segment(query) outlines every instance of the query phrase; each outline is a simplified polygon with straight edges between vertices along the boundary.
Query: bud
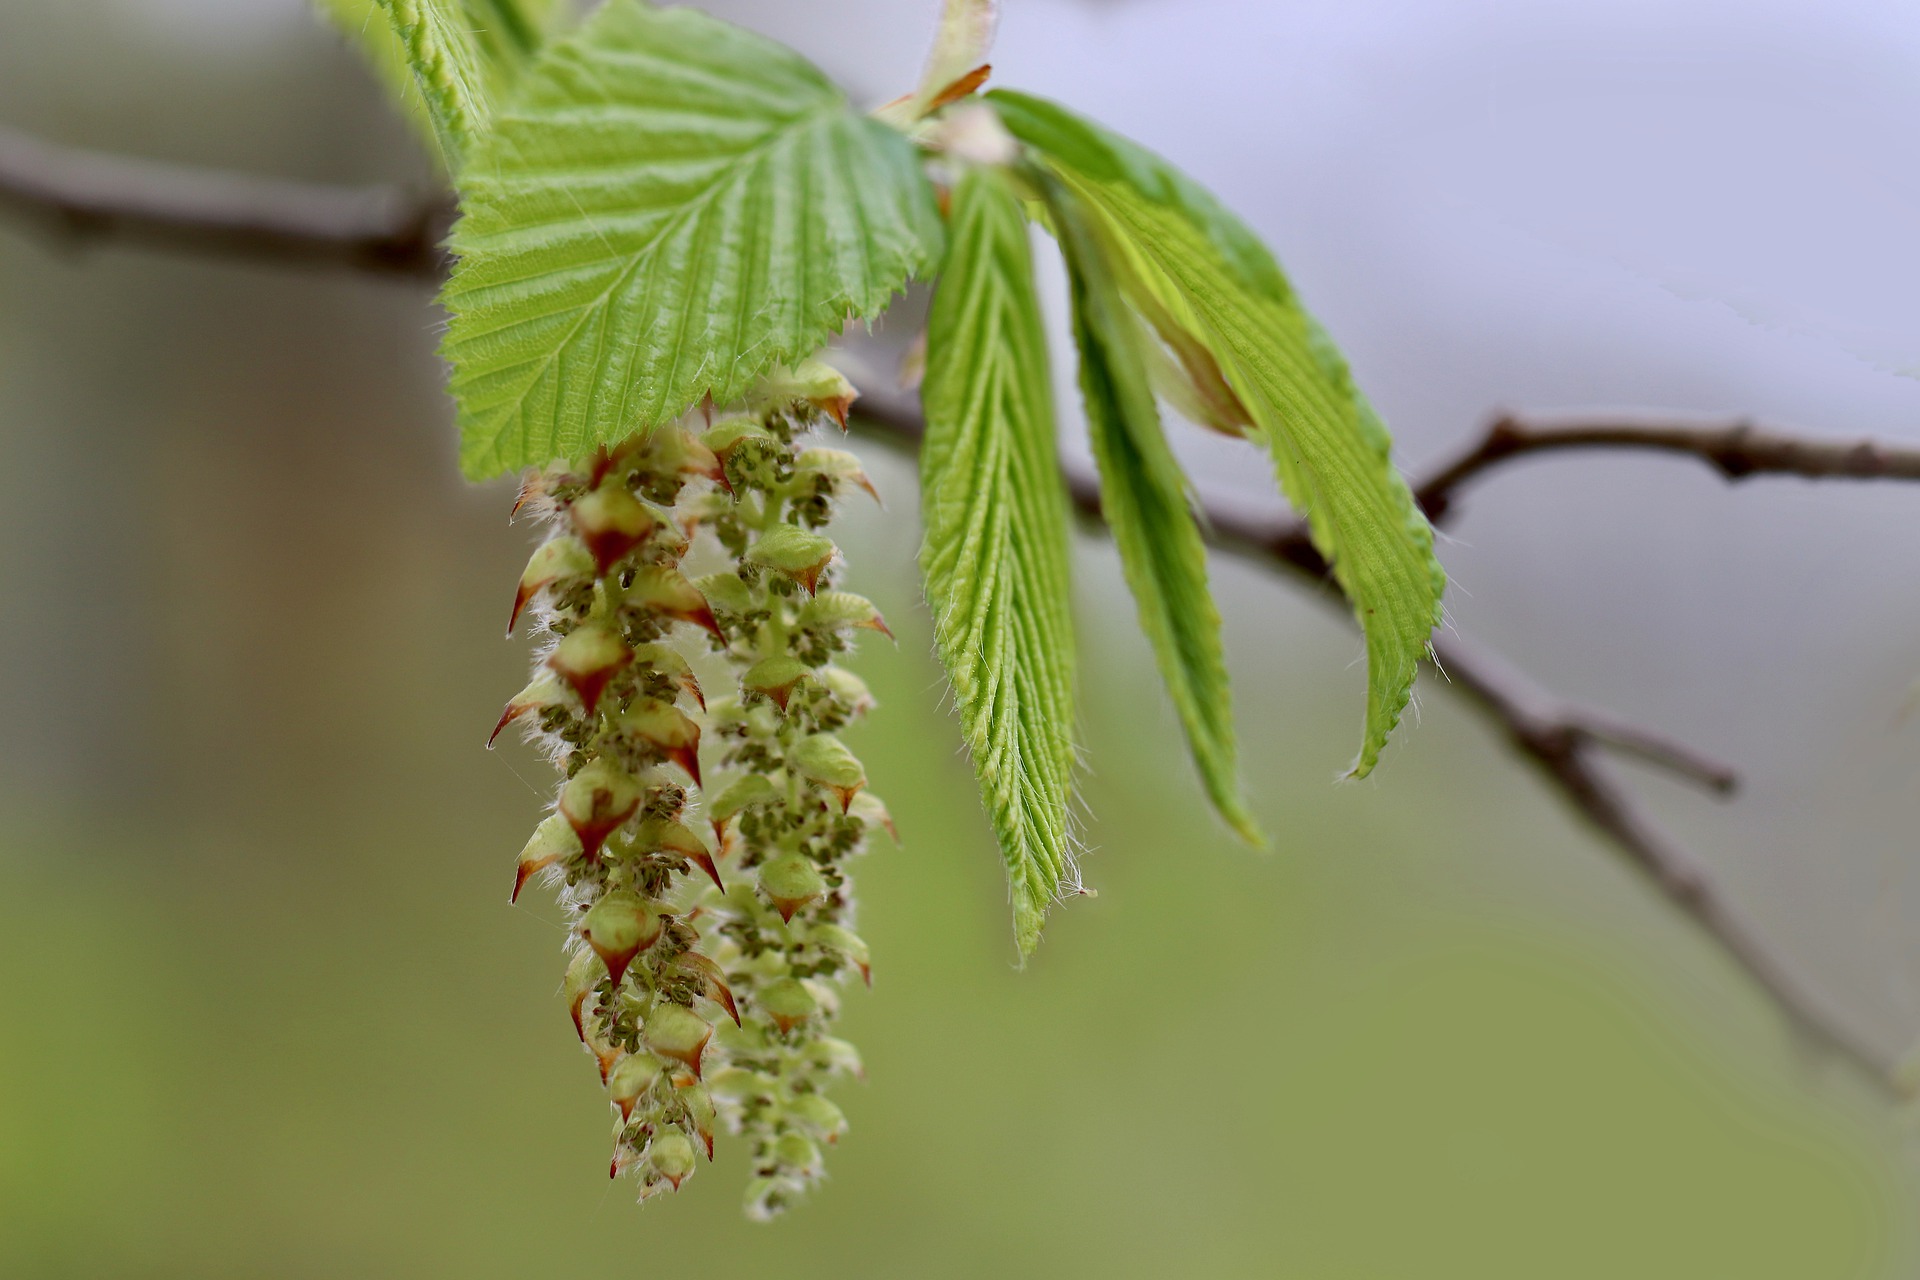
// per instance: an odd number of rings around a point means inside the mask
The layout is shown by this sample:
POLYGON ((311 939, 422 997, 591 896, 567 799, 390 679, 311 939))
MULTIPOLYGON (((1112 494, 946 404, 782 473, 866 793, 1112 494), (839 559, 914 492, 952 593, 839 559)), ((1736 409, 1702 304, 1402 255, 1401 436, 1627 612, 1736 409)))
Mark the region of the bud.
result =
POLYGON ((783 1034, 820 1013, 820 1004, 813 992, 797 978, 782 978, 770 984, 756 996, 755 1003, 775 1024, 783 1034))
POLYGON ((625 488, 608 486, 591 490, 572 504, 569 514, 576 533, 591 555, 598 573, 603 576, 618 562, 646 541, 662 522, 625 488))
POLYGON ((746 551, 745 560, 781 574, 800 584, 810 595, 814 593, 820 577, 836 554, 834 542, 823 535, 783 523, 766 532, 746 551))
POLYGON ((724 638, 705 597, 679 570, 651 564, 636 571, 632 583, 624 591, 624 607, 658 615, 667 619, 692 623, 724 638))
POLYGON ((709 877, 717 888, 724 890, 714 859, 698 836, 691 830, 679 822, 662 820, 650 820, 642 826, 636 840, 640 852, 647 853, 664 851, 680 856, 700 867, 709 877))
POLYGON ((600 1078, 604 1086, 607 1081, 611 1071, 622 1055, 622 1050, 597 1029, 589 1032, 584 1041, 587 1048, 596 1057, 600 1078))
POLYGON ((806 406, 830 416, 844 432, 852 405, 859 393, 843 373, 818 358, 808 358, 789 369, 777 369, 765 376, 749 394, 749 406, 761 411, 782 412, 797 406, 806 406))
POLYGON ((618 890, 606 894, 589 910, 581 927, 581 935, 603 962, 616 987, 622 980, 625 972, 635 956, 654 945, 663 929, 661 917, 649 902, 630 891, 618 890))
POLYGON ((871 987, 870 952, 865 941, 848 929, 830 923, 816 924, 809 935, 811 941, 822 950, 852 964, 859 970, 866 985, 871 987))
POLYGON ((584 1006, 605 970, 597 955, 589 949, 580 949, 572 956, 566 972, 563 987, 568 1002, 570 1015, 582 1043, 587 1041, 584 1017, 584 1006))
POLYGON ((644 1036, 647 1044, 655 1053, 682 1063, 692 1071, 697 1080, 701 1074, 701 1056, 712 1034, 712 1028, 689 1009, 677 1004, 662 1003, 645 1020, 644 1036))
POLYGON ((759 1097, 769 1092, 770 1084, 767 1078, 756 1072, 728 1065, 707 1076, 706 1086, 712 1096, 716 1096, 731 1103, 739 1103, 751 1098, 759 1097))
POLYGON ((863 1060, 856 1047, 844 1040, 828 1036, 822 1036, 814 1039, 808 1049, 809 1054, 815 1063, 830 1075, 848 1075, 863 1082, 866 1077, 863 1060))
POLYGON ((669 1128, 655 1137, 649 1150, 649 1162, 653 1170, 672 1184, 676 1192, 684 1180, 691 1175, 695 1167, 694 1147, 685 1134, 676 1128, 669 1128))
POLYGON ((740 1016, 735 998, 725 979, 724 971, 711 959, 695 951, 687 951, 678 956, 678 963, 684 968, 698 975, 704 982, 704 994, 722 1006, 737 1027, 742 1025, 740 1016))
POLYGON ((784 715, 793 690, 798 683, 812 675, 812 669, 792 656, 778 655, 766 659, 754 665, 741 678, 742 688, 768 696, 784 715))
POLYGON ((872 710, 876 703, 869 687, 860 677, 838 666, 827 666, 820 674, 821 681, 836 700, 846 705, 853 716, 861 716, 872 710))
POLYGON ((587 581, 594 576, 594 560, 585 545, 575 538, 561 537, 549 540, 536 549, 520 579, 507 631, 511 635, 518 618, 528 602, 541 590, 565 581, 587 581))
POLYGON ((660 1078, 666 1068, 659 1058, 643 1052, 629 1054, 621 1058, 607 1075, 606 1088, 611 1099, 619 1107, 623 1122, 630 1122, 635 1107, 640 1099, 660 1078))
POLYGON ((822 1157, 818 1147, 813 1141, 801 1133, 790 1131, 781 1135, 774 1145, 774 1157, 784 1169, 804 1178, 818 1177, 823 1171, 822 1157))
POLYGON ((712 1098, 706 1089, 695 1083, 677 1084, 677 1094, 686 1112, 687 1122, 692 1125, 704 1148, 709 1161, 713 1160, 715 1126, 717 1119, 717 1109, 712 1098))
POLYGON ((713 451, 687 430, 677 427, 660 427, 646 438, 644 457, 647 468, 656 474, 669 474, 679 477, 702 476, 717 482, 723 480, 723 471, 713 451))
POLYGON ((549 670, 538 673, 522 691, 509 701, 486 742, 489 750, 506 726, 531 710, 544 710, 549 707, 563 705, 566 700, 565 688, 555 673, 549 670))
POLYGON ((837 492, 840 487, 847 484, 855 485, 866 491, 877 504, 882 500, 858 458, 853 454, 840 450, 825 448, 811 448, 801 452, 796 460, 796 470, 820 476, 827 481, 831 490, 837 492))
POLYGON ((695 585, 712 608, 734 615, 743 615, 753 610, 754 602, 751 591, 735 572, 721 572, 704 576, 696 581, 695 585))
POLYGON ((763 1176, 756 1176, 748 1182, 744 1197, 744 1211, 751 1220, 763 1222, 769 1221, 778 1216, 787 1206, 787 1183, 781 1179, 763 1176))
POLYGON ((851 592, 828 591, 818 593, 799 612, 797 624, 801 629, 835 632, 846 629, 866 629, 878 631, 891 639, 895 639, 880 613, 870 600, 851 592))
POLYGON ((584 855, 595 862, 607 838, 637 812, 644 795, 640 784, 605 758, 589 762, 563 787, 557 811, 572 827, 579 839, 584 855))
POLYGON ((848 1128, 845 1115, 837 1105, 819 1093, 805 1093, 794 1098, 787 1108, 788 1115, 810 1136, 830 1144, 835 1144, 848 1128))
POLYGON ((828 734, 815 734, 803 740, 794 747, 790 759, 801 775, 831 791, 840 802, 843 813, 847 812, 855 795, 866 786, 867 779, 861 762, 835 736, 828 734))
POLYGON ((799 980, 813 996, 824 1017, 831 1020, 839 1016, 841 1004, 839 987, 836 983, 827 981, 814 977, 806 977, 799 980))
POLYGON ((700 731, 699 725, 671 704, 650 700, 640 700, 619 716, 618 725, 621 730, 651 745, 684 770, 697 786, 701 781, 699 757, 700 731))
POLYGON ((763 865, 759 874, 759 887, 785 921, 790 922, 796 912, 825 893, 827 885, 816 865, 804 854, 792 853, 783 855, 763 865))
POLYGON ((581 841, 565 818, 557 813, 549 816, 539 824, 521 852, 510 902, 515 902, 528 879, 549 867, 584 853, 581 841))
POLYGON ((750 808, 775 802, 779 799, 778 791, 764 775, 748 774, 729 785, 708 803, 707 813, 715 831, 716 841, 724 845, 728 824, 741 813, 750 808))
POLYGON ((742 415, 722 420, 709 428, 701 439, 701 444, 713 453, 723 466, 731 460, 734 453, 744 445, 751 447, 778 447, 778 440, 754 417, 742 415))
POLYGON ((704 711, 706 706, 703 692, 690 665, 684 657, 674 649, 661 644, 648 644, 634 649, 635 660, 666 677, 688 696, 704 711))
POLYGON ((887 806, 870 791, 864 791, 855 797, 849 811, 869 825, 879 825, 887 831, 892 842, 897 847, 900 842, 898 832, 887 806))
POLYGON ((545 471, 528 471, 523 476, 514 501, 509 513, 510 519, 517 517, 523 508, 529 504, 544 499, 547 493, 549 481, 545 471))
POLYGON ((599 623, 589 623, 576 628, 563 638, 547 659, 547 665, 574 690, 588 714, 593 714, 608 683, 631 663, 634 654, 612 630, 599 623))

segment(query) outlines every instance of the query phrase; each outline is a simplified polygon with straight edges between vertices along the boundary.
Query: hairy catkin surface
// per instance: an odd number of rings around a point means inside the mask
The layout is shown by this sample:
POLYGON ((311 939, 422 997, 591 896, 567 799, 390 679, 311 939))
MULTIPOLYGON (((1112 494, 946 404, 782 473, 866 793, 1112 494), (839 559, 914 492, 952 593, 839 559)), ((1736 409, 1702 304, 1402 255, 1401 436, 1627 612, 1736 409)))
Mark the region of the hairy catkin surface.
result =
POLYGON ((509 703, 494 733, 518 719, 565 775, 553 808, 522 851, 513 896, 534 876, 553 881, 574 920, 565 988, 576 1031, 594 1057, 617 1115, 611 1174, 637 1173, 641 1199, 681 1185, 713 1147, 716 1124, 748 1138, 753 1166, 745 1206, 754 1218, 777 1215, 822 1174, 821 1146, 838 1140, 846 1120, 824 1092, 836 1076, 861 1074, 858 1051, 828 1034, 847 977, 869 978, 868 948, 854 932, 850 867, 875 823, 892 828, 858 761, 835 735, 873 706, 863 682, 833 663, 862 629, 887 631, 871 601, 833 588, 839 554, 822 530, 847 490, 872 487, 850 454, 804 446, 800 437, 830 417, 843 421, 854 391, 836 371, 812 362, 769 378, 736 409, 667 428, 529 477, 518 508, 541 516, 551 530, 522 575, 513 616, 530 611, 543 644, 530 685, 509 703), (697 559, 718 560, 717 571, 689 578, 697 559))

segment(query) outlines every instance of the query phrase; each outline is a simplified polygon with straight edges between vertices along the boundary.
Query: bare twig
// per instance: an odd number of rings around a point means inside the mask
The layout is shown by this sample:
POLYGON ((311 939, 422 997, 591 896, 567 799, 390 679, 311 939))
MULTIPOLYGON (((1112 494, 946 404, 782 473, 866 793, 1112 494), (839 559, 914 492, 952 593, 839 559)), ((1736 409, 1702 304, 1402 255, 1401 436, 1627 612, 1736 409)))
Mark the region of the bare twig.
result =
POLYGON ((448 263, 441 245, 452 210, 445 196, 422 198, 389 187, 360 189, 258 178, 216 170, 162 164, 50 145, 22 133, 0 127, 0 208, 31 220, 67 240, 83 245, 108 239, 133 241, 161 248, 434 281, 443 276, 448 263))
MULTIPOLYGON (((1770 948, 1748 918, 1717 890, 1708 870, 1646 817, 1605 768, 1604 748, 1624 753, 1723 795, 1736 789, 1734 771, 1654 732, 1601 713, 1554 704, 1510 668, 1451 635, 1435 638, 1431 662, 1453 690, 1477 706, 1520 754, 1536 766, 1565 802, 1602 834, 1679 910, 1714 939, 1776 1003, 1801 1034, 1852 1063, 1883 1088, 1890 1088, 1894 1061, 1854 1029, 1826 997, 1796 976, 1770 948)), ((1203 511, 1208 540, 1222 550, 1271 563, 1313 583, 1329 599, 1344 599, 1327 564, 1295 521, 1260 517, 1210 502, 1203 511)), ((899 441, 916 444, 925 427, 916 409, 901 402, 868 398, 857 405, 857 416, 899 441)), ((1063 462, 1068 491, 1081 513, 1099 515, 1099 482, 1091 471, 1063 462)))
POLYGON ((1785 964, 1745 913, 1715 887, 1710 870, 1650 821, 1612 776, 1596 747, 1611 746, 1725 790, 1732 788, 1732 773, 1634 728, 1623 740, 1616 726, 1587 713, 1554 707, 1504 664, 1452 637, 1435 642, 1433 661, 1451 685, 1480 706, 1504 732, 1513 748, 1532 761, 1551 781, 1568 804, 1599 831, 1679 909, 1722 946, 1783 1011, 1802 1035, 1857 1065, 1878 1087, 1891 1092, 1897 1063, 1879 1047, 1855 1031, 1838 1008, 1785 964))
MULTIPOLYGON (((440 243, 451 210, 444 198, 422 199, 387 189, 354 190, 244 177, 59 148, 0 128, 0 206, 84 240, 124 237, 168 248, 437 281, 448 265, 440 243)), ((1830 1002, 1786 967, 1742 914, 1717 891, 1706 869, 1647 820, 1606 769, 1606 749, 1631 756, 1725 795, 1736 785, 1733 772, 1660 735, 1595 712, 1554 705, 1515 673, 1449 635, 1434 643, 1434 663, 1453 690, 1473 702, 1564 799, 1751 976, 1801 1032, 1889 1087, 1893 1065, 1888 1056, 1854 1032, 1830 1002)), ((1505 416, 1475 445, 1416 489, 1421 503, 1436 522, 1446 516, 1463 487, 1501 464, 1530 454, 1573 449, 1652 450, 1697 457, 1733 480, 1764 472, 1812 477, 1920 479, 1920 452, 1871 443, 1829 443, 1738 423, 1709 426, 1612 418, 1538 422, 1505 416)), ((1342 593, 1300 522, 1210 502, 1204 512, 1209 540, 1221 549, 1286 568, 1333 601, 1342 593)), ((872 396, 860 403, 860 418, 893 442, 916 448, 925 428, 915 404, 872 396)), ((1065 477, 1076 507, 1091 517, 1101 510, 1097 478, 1068 464, 1065 477)))
POLYGON ((1813 436, 1770 429, 1745 420, 1703 422, 1621 415, 1524 418, 1509 414, 1495 419, 1481 439, 1419 486, 1415 493, 1421 506, 1436 524, 1448 517, 1462 489, 1492 469, 1526 455, 1578 450, 1653 451, 1692 457, 1718 470, 1730 482, 1758 475, 1789 475, 1815 479, 1920 480, 1920 451, 1871 440, 1823 440, 1813 436))

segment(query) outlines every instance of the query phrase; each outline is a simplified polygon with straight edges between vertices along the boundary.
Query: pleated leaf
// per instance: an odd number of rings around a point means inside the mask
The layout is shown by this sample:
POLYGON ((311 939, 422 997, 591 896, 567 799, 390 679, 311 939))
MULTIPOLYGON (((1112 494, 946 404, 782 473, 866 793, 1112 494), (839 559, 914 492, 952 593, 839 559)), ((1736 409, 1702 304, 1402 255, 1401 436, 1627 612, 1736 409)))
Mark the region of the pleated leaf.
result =
POLYGON ((1219 616, 1208 585, 1205 547, 1191 507, 1187 481, 1164 436, 1159 409, 1150 383, 1141 322, 1126 308, 1106 252, 1085 215, 1057 182, 1046 184, 1051 223, 1063 249, 1071 282, 1074 328, 1080 359, 1079 377, 1095 460, 1100 473, 1102 514, 1111 529, 1125 575, 1208 796, 1223 818, 1247 841, 1262 842, 1240 791, 1229 685, 1219 616))
POLYGON ((962 178, 953 195, 949 249, 929 318, 927 370, 922 390, 927 429, 921 452, 924 574, 940 654, 949 676, 967 744, 1008 873, 1017 941, 1023 954, 1034 949, 1048 907, 1075 884, 1068 816, 1073 767, 1073 636, 1069 609, 1067 500, 1058 470, 1045 336, 1033 283, 1027 226, 1019 200, 998 172, 976 169, 962 178))
POLYGON ((470 149, 487 131, 498 89, 506 77, 481 47, 477 26, 462 0, 380 0, 417 86, 449 171, 458 174, 470 149))
POLYGON ((474 41, 489 65, 513 72, 531 58, 543 43, 546 25, 555 18, 556 4, 551 0, 461 0, 469 19, 474 41))
POLYGON ((812 353, 851 316, 872 316, 939 251, 939 217, 912 147, 897 133, 851 112, 842 94, 814 67, 785 47, 691 10, 654 8, 637 0, 612 0, 570 36, 551 45, 531 67, 462 174, 463 216, 453 236, 459 263, 442 297, 452 316, 444 348, 459 409, 463 467, 472 478, 583 453, 675 417, 707 396, 725 404, 774 367, 812 353))
MULTIPOLYGON (((417 7, 390 6, 389 0, 315 0, 316 4, 346 36, 354 41, 407 116, 430 142, 445 147, 435 117, 429 114, 416 73, 414 54, 423 54, 417 69, 430 76, 432 64, 430 33, 446 29, 412 21, 417 7), (419 29, 421 41, 411 48, 396 31, 395 16, 419 29)), ((514 73, 529 60, 565 7, 552 0, 463 0, 467 36, 449 33, 457 48, 441 60, 471 67, 477 53, 486 97, 491 100, 501 92, 514 73)))
POLYGON ((1249 429, 1267 444, 1282 489, 1307 518, 1313 538, 1350 600, 1366 641, 1369 671, 1368 702, 1361 748, 1350 770, 1355 777, 1371 771, 1410 697, 1414 676, 1438 619, 1445 576, 1433 554, 1432 531, 1391 459, 1389 433, 1358 389, 1343 356, 1298 300, 1270 252, 1213 197, 1160 158, 1045 101, 1001 91, 989 96, 1008 128, 1037 152, 1100 226, 1129 299, 1188 368, 1202 401, 1224 398, 1216 425, 1249 429))
POLYGON ((395 34, 382 0, 314 0, 316 6, 343 35, 355 44, 377 78, 428 142, 437 141, 431 120, 427 116, 404 46, 395 34))

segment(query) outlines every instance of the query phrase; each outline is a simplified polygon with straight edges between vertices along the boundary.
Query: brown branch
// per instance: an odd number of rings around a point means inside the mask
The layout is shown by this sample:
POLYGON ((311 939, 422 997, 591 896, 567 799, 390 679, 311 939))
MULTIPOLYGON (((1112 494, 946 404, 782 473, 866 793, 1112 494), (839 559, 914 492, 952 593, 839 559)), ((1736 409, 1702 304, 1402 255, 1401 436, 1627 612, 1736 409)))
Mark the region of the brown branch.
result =
MULTIPOLYGON (((1434 639, 1431 664, 1451 689, 1475 705, 1523 757, 1533 764, 1572 810, 1593 826, 1680 911, 1720 945, 1780 1008, 1799 1034, 1852 1063, 1883 1089, 1891 1089, 1895 1063, 1880 1048, 1858 1034, 1831 1001, 1792 972, 1771 949, 1751 921, 1716 888, 1708 870, 1646 817, 1606 768, 1605 750, 1613 749, 1726 796, 1738 786, 1734 771, 1656 733, 1601 713, 1555 704, 1503 664, 1452 635, 1434 639)), ((1325 599, 1345 602, 1327 564, 1294 520, 1262 517, 1212 501, 1201 511, 1208 541, 1219 549, 1275 565, 1311 583, 1325 599)), ((855 416, 897 441, 917 446, 925 425, 914 406, 870 396, 857 404, 855 416)), ((1078 511, 1097 518, 1100 510, 1099 482, 1091 470, 1062 462, 1067 489, 1078 511)))
POLYGON ((1839 1009, 1783 962, 1750 917, 1715 887, 1710 870, 1653 823, 1612 776, 1599 748, 1611 746, 1727 791, 1734 784, 1732 774, 1633 729, 1624 744, 1615 728, 1583 712, 1552 706, 1502 663, 1452 638, 1435 641, 1433 663, 1450 685, 1473 701, 1502 729, 1511 745, 1549 778, 1564 800, 1602 834, 1675 906, 1717 942, 1775 1002, 1802 1036, 1855 1064, 1879 1088, 1892 1093, 1897 1062, 1851 1027, 1839 1009))
POLYGON ((1548 418, 1526 418, 1508 414, 1495 419, 1481 439, 1417 487, 1416 500, 1436 524, 1448 518, 1461 491, 1490 470, 1524 456, 1554 452, 1602 449, 1669 453, 1694 458, 1718 470, 1729 482, 1760 475, 1789 475, 1815 479, 1920 480, 1920 450, 1871 440, 1833 441, 1766 428, 1745 420, 1706 423, 1623 416, 1548 418))
POLYGON ((246 176, 223 171, 163 164, 52 145, 0 126, 0 207, 80 246, 108 240, 125 240, 166 249, 314 267, 340 268, 436 282, 448 267, 442 244, 451 215, 451 202, 444 196, 424 198, 381 186, 359 189, 246 176))
MULTIPOLYGON (((380 187, 356 190, 246 177, 54 147, 0 128, 0 206, 84 242, 116 237, 202 253, 355 270, 432 282, 442 277, 448 264, 441 245, 451 210, 445 198, 423 199, 380 187)), ((1737 961, 1800 1031, 1889 1087, 1893 1066, 1885 1054, 1853 1032, 1833 1005, 1781 963, 1750 922, 1717 891, 1707 870, 1647 819, 1607 771, 1604 751, 1622 752, 1725 795, 1736 785, 1732 771, 1656 734, 1595 712, 1555 706, 1514 673, 1451 636, 1434 642, 1433 663, 1454 690, 1475 704, 1560 795, 1678 908, 1737 961)), ((1416 489, 1422 505, 1436 521, 1445 518, 1463 487, 1499 465, 1531 453, 1598 448, 1669 452, 1700 458, 1733 480, 1764 472, 1815 477, 1920 479, 1920 453, 1873 443, 1827 443, 1737 423, 1718 426, 1599 419, 1550 423, 1503 417, 1475 445, 1416 489)), ((1202 513, 1214 546, 1289 570, 1334 602, 1343 598, 1325 562, 1298 521, 1211 504, 1202 513)), ((925 427, 914 405, 872 396, 860 403, 860 418, 897 443, 916 447, 925 427)), ((1099 517, 1098 479, 1081 467, 1064 467, 1069 492, 1082 514, 1099 517)))

